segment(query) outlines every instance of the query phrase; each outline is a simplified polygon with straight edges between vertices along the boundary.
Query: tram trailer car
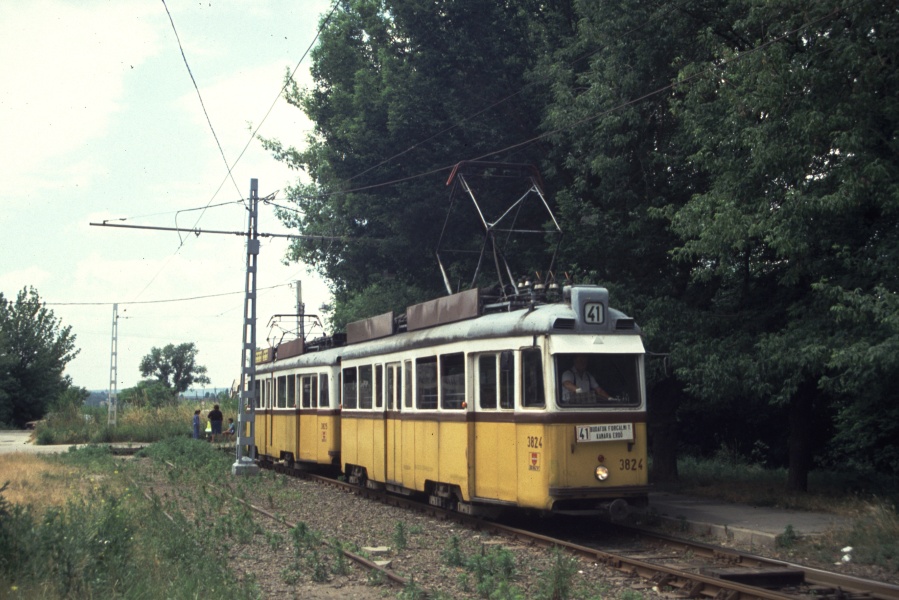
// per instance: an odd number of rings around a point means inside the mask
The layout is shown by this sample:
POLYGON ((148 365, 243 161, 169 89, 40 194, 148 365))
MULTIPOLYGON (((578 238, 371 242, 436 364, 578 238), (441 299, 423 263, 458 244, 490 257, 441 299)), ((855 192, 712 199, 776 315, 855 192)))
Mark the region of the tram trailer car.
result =
POLYGON ((257 460, 263 463, 277 463, 293 468, 326 470, 330 467, 339 468, 340 444, 340 419, 339 400, 332 392, 338 385, 340 352, 334 348, 308 352, 301 339, 297 339, 277 347, 257 350, 255 358, 257 371, 256 386, 256 427, 255 436, 257 460))
POLYGON ((337 462, 350 482, 407 495, 426 495, 431 503, 471 514, 494 514, 504 509, 581 514, 606 511, 621 519, 631 506, 646 506, 648 484, 644 350, 639 329, 632 319, 608 306, 608 290, 595 286, 566 286, 562 302, 513 308, 510 304, 486 304, 477 289, 409 307, 405 330, 397 333, 392 312, 348 326, 346 346, 275 360, 258 366, 257 449, 260 460, 323 465, 337 462), (580 355, 605 394, 599 395, 586 388, 573 393, 563 388, 563 375, 580 355))

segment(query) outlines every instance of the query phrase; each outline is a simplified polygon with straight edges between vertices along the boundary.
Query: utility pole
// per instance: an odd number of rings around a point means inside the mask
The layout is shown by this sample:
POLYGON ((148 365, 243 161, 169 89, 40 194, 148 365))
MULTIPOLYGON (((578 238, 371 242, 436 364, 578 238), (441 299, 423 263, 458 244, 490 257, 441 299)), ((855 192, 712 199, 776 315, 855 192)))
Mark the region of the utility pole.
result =
POLYGON ((112 333, 110 370, 110 382, 108 396, 108 426, 117 426, 117 325, 118 319, 117 310, 118 304, 113 304, 112 333))
MULTIPOLYGON (((256 334, 257 261, 260 248, 259 237, 297 239, 335 240, 346 241, 341 237, 262 233, 258 233, 258 211, 259 203, 257 179, 251 179, 251 192, 248 219, 248 227, 246 233, 239 231, 231 231, 188 229, 173 227, 141 226, 106 222, 89 224, 95 226, 184 232, 199 235, 203 233, 238 235, 247 235, 247 248, 241 378, 238 405, 236 451, 236 460, 232 467, 232 474, 254 474, 258 472, 258 467, 255 463, 255 412, 257 400, 255 356, 256 334)), ((113 364, 111 371, 115 372, 116 340, 116 321, 114 317, 113 350, 113 364)), ((114 374, 111 378, 111 395, 114 400, 114 374)))
POLYGON ((236 451, 236 460, 232 467, 232 475, 255 475, 259 469, 255 462, 255 410, 257 401, 255 356, 256 338, 256 313, 257 265, 260 246, 258 235, 258 179, 251 179, 248 218, 244 313, 241 376, 238 405, 236 451))

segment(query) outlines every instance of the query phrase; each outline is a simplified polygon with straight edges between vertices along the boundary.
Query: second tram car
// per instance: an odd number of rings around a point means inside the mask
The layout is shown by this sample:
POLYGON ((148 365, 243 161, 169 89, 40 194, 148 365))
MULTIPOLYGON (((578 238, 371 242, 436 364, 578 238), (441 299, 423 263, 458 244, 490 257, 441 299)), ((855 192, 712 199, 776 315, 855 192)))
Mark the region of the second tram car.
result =
POLYGON ((433 504, 473 514, 490 513, 507 508, 553 513, 611 510, 613 517, 621 517, 630 505, 645 505, 648 491, 647 443, 644 350, 639 329, 632 319, 608 306, 608 290, 595 286, 569 286, 558 303, 488 303, 477 289, 410 307, 400 331, 391 313, 349 325, 345 345, 315 351, 283 352, 257 360, 257 454, 260 460, 338 466, 353 483, 403 494, 426 495, 433 504))

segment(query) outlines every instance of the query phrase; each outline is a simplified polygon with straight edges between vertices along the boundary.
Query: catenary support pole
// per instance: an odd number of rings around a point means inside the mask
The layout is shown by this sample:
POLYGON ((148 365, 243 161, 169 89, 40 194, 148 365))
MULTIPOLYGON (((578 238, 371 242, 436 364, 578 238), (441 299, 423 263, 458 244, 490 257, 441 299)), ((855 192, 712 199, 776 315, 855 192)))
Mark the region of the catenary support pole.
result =
POLYGON ((243 333, 241 375, 239 393, 236 437, 236 460, 232 467, 232 475, 252 475, 258 473, 258 467, 255 462, 255 412, 257 399, 255 355, 256 339, 256 314, 257 264, 260 245, 258 237, 258 179, 251 179, 248 213, 247 250, 243 323, 243 333))
POLYGON ((118 304, 113 304, 112 331, 110 368, 110 381, 108 395, 108 426, 117 426, 117 334, 118 312, 118 304))

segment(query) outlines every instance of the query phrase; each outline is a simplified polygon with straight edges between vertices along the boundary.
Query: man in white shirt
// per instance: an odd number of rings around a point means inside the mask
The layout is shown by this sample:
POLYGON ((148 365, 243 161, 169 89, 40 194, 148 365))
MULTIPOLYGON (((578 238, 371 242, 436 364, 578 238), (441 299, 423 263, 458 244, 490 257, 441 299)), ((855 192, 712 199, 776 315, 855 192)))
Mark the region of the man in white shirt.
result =
POLYGON ((608 400, 610 396, 606 391, 601 388, 593 376, 586 370, 588 362, 586 355, 580 354, 575 357, 573 367, 562 374, 563 397, 563 401, 569 402, 582 394, 595 394, 601 399, 608 400))

